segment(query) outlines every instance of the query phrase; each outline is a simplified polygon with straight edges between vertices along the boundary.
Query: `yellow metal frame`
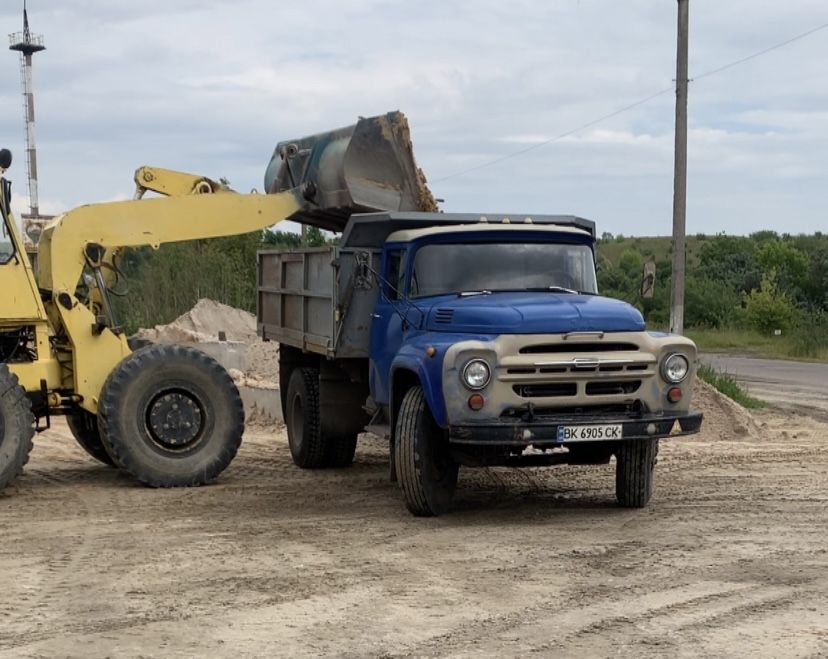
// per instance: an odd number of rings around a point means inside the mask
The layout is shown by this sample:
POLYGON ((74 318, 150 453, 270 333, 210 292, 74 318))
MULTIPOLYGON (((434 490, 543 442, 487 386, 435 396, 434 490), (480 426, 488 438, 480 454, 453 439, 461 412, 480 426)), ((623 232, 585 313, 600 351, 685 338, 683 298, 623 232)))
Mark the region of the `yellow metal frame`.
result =
POLYGON ((147 246, 156 248, 165 243, 242 234, 263 229, 289 217, 307 205, 298 189, 272 195, 246 194, 214 194, 233 191, 204 177, 144 166, 135 173, 139 199, 147 189, 172 196, 83 206, 57 217, 44 229, 39 246, 39 288, 49 292, 44 304, 15 225, 11 230, 18 261, 0 267, 0 329, 34 325, 38 357, 35 362, 9 364, 28 392, 40 391, 44 381, 51 399, 58 405, 60 396, 70 395, 87 411, 97 413, 99 395, 109 373, 130 351, 125 337, 114 333, 108 328, 96 328, 97 320, 94 313, 77 297, 76 292, 87 263, 86 252, 87 245, 98 245, 106 252, 105 261, 124 248, 147 246))

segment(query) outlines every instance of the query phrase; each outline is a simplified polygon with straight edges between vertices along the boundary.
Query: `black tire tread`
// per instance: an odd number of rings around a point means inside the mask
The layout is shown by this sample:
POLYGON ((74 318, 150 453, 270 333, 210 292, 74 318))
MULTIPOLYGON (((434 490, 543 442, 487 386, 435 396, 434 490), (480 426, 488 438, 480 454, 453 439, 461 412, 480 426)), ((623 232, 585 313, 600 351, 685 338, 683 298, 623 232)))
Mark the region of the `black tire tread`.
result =
MULTIPOLYGON (((291 381, 298 376, 302 381, 302 390, 304 419, 303 426, 304 431, 302 440, 305 456, 292 455, 295 464, 301 468, 306 469, 322 468, 328 466, 328 454, 326 442, 321 429, 319 382, 319 372, 316 368, 303 367, 295 369, 291 377, 291 381)), ((289 386, 287 405, 292 414, 292 393, 289 386)))
POLYGON ((358 439, 358 435, 354 433, 352 434, 343 435, 332 437, 326 437, 325 440, 327 446, 326 465, 332 468, 344 468, 349 466, 353 463, 358 439))
POLYGON ((617 463, 616 468, 616 496, 620 506, 630 508, 642 508, 646 506, 652 496, 654 488, 654 470, 658 449, 658 439, 644 439, 624 442, 619 448, 616 454, 617 463))
POLYGON ((241 443, 244 430, 244 407, 238 390, 227 372, 216 360, 196 349, 179 345, 151 344, 134 352, 115 367, 106 380, 101 396, 98 414, 99 426, 101 438, 107 452, 117 466, 123 469, 145 485, 158 488, 199 486, 214 480, 234 459, 241 443), (139 373, 155 361, 167 359, 170 355, 184 358, 199 364, 209 372, 213 381, 219 383, 231 400, 231 407, 237 440, 226 445, 220 457, 205 468, 180 481, 170 482, 154 477, 146 472, 143 465, 134 460, 125 448, 130 439, 119 435, 114 419, 118 402, 125 394, 127 388, 139 373))
POLYGON ((417 452, 416 441, 418 425, 426 406, 425 398, 421 387, 417 386, 408 390, 403 398, 398 415, 397 423, 400 431, 396 434, 394 446, 398 481, 406 506, 410 512, 416 516, 433 516, 434 512, 428 504, 416 458, 417 452))
POLYGON ((27 396, 16 375, 11 372, 6 364, 0 364, 0 397, 4 406, 13 413, 12 417, 6 420, 5 425, 18 428, 20 442, 17 448, 11 456, 6 464, 0 463, 0 491, 12 483, 20 474, 27 463, 31 452, 33 448, 34 428, 35 419, 31 409, 31 402, 27 396))
POLYGON ((101 437, 96 416, 84 410, 78 410, 77 412, 67 415, 66 420, 70 431, 81 448, 91 457, 105 465, 114 467, 115 463, 107 451, 101 437))

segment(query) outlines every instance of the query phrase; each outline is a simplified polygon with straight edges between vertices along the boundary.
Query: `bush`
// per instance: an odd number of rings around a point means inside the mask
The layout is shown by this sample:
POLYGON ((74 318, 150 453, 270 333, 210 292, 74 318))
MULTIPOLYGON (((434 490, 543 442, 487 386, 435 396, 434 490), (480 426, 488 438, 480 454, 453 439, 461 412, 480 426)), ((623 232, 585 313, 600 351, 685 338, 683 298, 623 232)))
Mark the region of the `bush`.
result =
POLYGON ((763 277, 760 288, 752 291, 745 296, 745 311, 747 322, 755 329, 768 335, 776 330, 789 330, 793 324, 797 313, 796 309, 788 295, 780 290, 776 280, 776 273, 772 271, 763 277))

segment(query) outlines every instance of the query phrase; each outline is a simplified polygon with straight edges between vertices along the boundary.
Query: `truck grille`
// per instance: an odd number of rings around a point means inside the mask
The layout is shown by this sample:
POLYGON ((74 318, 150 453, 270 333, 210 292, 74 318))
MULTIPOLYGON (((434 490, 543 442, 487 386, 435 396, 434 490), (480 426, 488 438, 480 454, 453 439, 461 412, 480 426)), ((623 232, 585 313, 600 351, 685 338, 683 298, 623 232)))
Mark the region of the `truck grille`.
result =
POLYGON ((635 344, 622 342, 597 343, 591 342, 589 343, 567 343, 539 344, 527 346, 520 349, 520 354, 545 354, 568 353, 609 352, 614 351, 637 351, 640 349, 635 344))
POLYGON ((515 354, 501 358, 497 371, 497 381, 510 387, 517 396, 537 405, 544 405, 544 399, 558 399, 561 406, 572 405, 574 398, 595 397, 596 404, 604 404, 600 399, 608 403, 612 401, 629 402, 641 388, 646 378, 657 377, 657 361, 654 355, 641 350, 632 343, 618 341, 610 343, 587 342, 583 343, 547 343, 524 346, 515 354))

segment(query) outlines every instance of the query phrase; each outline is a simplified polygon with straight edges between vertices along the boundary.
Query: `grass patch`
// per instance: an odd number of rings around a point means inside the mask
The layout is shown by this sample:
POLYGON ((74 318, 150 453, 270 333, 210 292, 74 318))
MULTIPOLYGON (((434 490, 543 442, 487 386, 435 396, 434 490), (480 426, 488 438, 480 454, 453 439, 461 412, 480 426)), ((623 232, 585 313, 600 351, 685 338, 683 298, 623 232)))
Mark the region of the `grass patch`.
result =
POLYGON ((745 408, 754 410, 766 407, 767 403, 759 399, 753 397, 738 383, 734 377, 726 373, 720 372, 710 366, 702 364, 698 367, 697 374, 700 378, 712 386, 721 393, 745 408))
POLYGON ((759 357, 828 362, 828 346, 823 338, 825 330, 820 331, 813 328, 804 329, 780 336, 769 336, 755 331, 736 329, 686 329, 685 334, 696 343, 701 351, 738 353, 759 357))

